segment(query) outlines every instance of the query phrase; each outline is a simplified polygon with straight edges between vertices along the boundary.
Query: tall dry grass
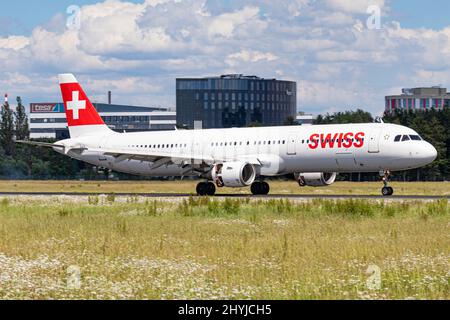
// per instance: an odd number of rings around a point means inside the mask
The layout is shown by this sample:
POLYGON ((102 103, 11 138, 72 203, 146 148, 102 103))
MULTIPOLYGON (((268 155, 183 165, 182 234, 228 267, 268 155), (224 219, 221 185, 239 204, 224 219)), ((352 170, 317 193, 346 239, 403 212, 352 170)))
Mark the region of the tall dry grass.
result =
POLYGON ((449 239, 450 207, 446 200, 431 202, 391 202, 356 200, 317 200, 309 201, 233 199, 217 200, 193 197, 171 201, 162 199, 150 200, 134 197, 124 199, 103 196, 90 197, 80 202, 79 198, 3 198, 0 202, 0 298, 45 299, 198 299, 202 298, 261 299, 450 299, 450 243, 449 239), (369 285, 375 275, 367 273, 370 265, 379 267, 380 286, 369 285), (72 270, 80 270, 79 288, 69 285, 77 273, 72 270))

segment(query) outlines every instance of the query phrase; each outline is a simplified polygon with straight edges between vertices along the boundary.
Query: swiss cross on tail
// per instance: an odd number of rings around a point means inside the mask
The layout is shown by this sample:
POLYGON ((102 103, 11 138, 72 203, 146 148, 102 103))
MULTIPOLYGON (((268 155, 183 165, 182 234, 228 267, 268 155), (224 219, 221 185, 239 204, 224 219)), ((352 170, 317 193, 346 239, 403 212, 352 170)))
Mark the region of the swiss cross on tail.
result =
POLYGON ((66 104, 67 108, 67 110, 72 110, 73 114, 72 115, 74 120, 78 120, 79 118, 79 110, 84 109, 82 110, 86 109, 86 101, 84 100, 79 101, 79 91, 72 91, 72 101, 68 101, 66 104))
POLYGON ((69 127, 77 126, 96 125, 104 125, 103 121, 79 84, 75 77, 71 74, 61 74, 59 77, 59 81, 64 104, 66 113, 67 122, 69 127))

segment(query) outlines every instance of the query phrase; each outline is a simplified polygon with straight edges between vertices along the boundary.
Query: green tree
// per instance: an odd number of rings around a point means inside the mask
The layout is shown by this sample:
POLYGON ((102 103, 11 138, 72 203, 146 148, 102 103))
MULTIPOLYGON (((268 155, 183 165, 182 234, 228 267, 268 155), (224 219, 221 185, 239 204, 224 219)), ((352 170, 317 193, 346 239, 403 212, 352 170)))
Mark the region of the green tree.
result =
POLYGON ((13 113, 11 109, 7 100, 7 96, 5 96, 5 101, 1 109, 1 113, 0 136, 0 143, 3 149, 6 156, 9 156, 14 154, 15 145, 14 140, 14 124, 13 113))
POLYGON ((286 126, 290 126, 297 125, 296 120, 293 116, 289 116, 285 119, 284 124, 286 126))
POLYGON ((372 115, 368 112, 361 110, 363 109, 358 109, 355 111, 351 111, 339 112, 331 114, 327 113, 326 115, 319 115, 314 122, 314 124, 333 124, 356 123, 369 123, 374 121, 372 115))
POLYGON ((22 101, 20 97, 17 97, 17 107, 15 113, 14 112, 15 118, 15 135, 17 140, 28 140, 29 136, 29 130, 28 119, 25 111, 25 107, 23 106, 22 101))
POLYGON ((450 109, 446 107, 443 111, 434 109, 423 111, 406 111, 398 110, 392 114, 385 114, 384 121, 390 123, 394 123, 406 126, 411 128, 418 132, 424 139, 432 144, 438 150, 438 158, 432 163, 425 167, 409 171, 403 173, 403 179, 408 180, 446 180, 450 179, 450 130, 448 130, 450 123, 450 109))

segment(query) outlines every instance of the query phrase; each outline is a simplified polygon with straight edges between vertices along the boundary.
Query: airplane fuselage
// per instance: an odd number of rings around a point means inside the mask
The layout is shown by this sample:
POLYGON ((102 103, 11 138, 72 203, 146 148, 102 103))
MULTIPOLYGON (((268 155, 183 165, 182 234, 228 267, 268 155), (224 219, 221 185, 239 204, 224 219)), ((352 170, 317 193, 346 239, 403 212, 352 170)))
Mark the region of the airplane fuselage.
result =
MULTIPOLYGON (((128 133, 115 133, 99 136, 86 136, 60 141, 59 144, 84 147, 88 150, 81 153, 69 152, 69 156, 100 167, 131 174, 150 176, 181 176, 198 175, 195 162, 190 164, 170 163, 155 166, 154 162, 142 161, 142 159, 129 159, 120 162, 113 155, 105 155, 105 151, 112 150, 123 153, 150 155, 156 152, 171 155, 195 155, 213 164, 216 158, 217 162, 230 161, 259 161, 258 176, 274 176, 300 172, 377 172, 385 170, 398 171, 416 168, 426 165, 436 158, 436 151, 432 145, 425 141, 413 130, 399 125, 379 123, 361 124, 298 126, 193 130, 128 133), (400 141, 394 140, 400 136, 400 141)), ((55 147, 55 151, 63 152, 55 147)))

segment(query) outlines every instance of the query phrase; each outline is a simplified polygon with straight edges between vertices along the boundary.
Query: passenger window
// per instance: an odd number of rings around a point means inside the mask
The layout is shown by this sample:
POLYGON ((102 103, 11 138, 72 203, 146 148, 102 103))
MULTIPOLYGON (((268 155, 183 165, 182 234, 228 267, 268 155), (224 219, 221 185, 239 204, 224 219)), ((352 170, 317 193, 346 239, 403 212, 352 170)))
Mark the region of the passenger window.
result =
POLYGON ((402 136, 401 135, 397 135, 399 136, 396 136, 394 140, 395 142, 399 142, 400 141, 402 136))
POLYGON ((410 139, 408 135, 404 135, 402 139, 402 143, 404 141, 409 141, 410 139))

